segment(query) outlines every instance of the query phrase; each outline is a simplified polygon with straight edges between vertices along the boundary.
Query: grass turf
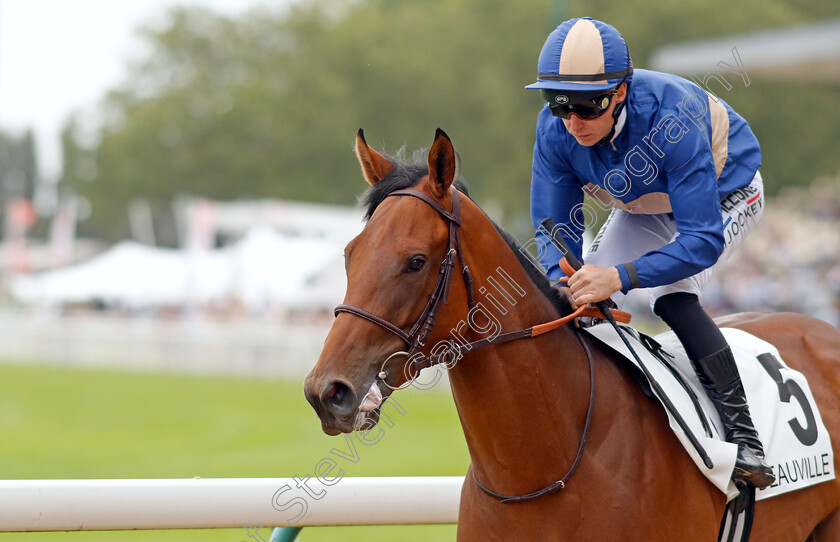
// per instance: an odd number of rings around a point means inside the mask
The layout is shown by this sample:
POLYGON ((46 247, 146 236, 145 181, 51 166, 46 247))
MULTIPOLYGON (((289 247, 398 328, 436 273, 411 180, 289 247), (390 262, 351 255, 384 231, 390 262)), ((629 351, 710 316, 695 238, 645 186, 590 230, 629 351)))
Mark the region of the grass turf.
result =
MULTIPOLYGON (((315 414, 302 396, 302 382, 201 377, 5 364, 0 365, 0 479, 99 478, 282 477, 311 473, 315 463, 344 442, 323 434, 315 414)), ((405 390, 395 396, 406 411, 374 446, 358 446, 359 462, 342 466, 346 476, 410 476, 463 475, 469 462, 453 401, 448 394, 432 391, 405 390)), ((0 541, 42 542, 253 541, 245 530, 122 531, 79 533, 0 533, 0 541)), ((298 539, 304 542, 335 540, 368 542, 402 540, 450 541, 455 539, 455 526, 312 527, 304 529, 298 539)), ((266 541, 272 530, 266 527, 259 532, 266 541)))

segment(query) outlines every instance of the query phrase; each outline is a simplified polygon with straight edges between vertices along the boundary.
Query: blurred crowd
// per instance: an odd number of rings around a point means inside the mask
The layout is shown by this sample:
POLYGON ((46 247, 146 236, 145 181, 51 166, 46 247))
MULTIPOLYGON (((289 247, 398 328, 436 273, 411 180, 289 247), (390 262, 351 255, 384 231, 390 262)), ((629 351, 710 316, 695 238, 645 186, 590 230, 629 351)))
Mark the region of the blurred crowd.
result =
POLYGON ((745 311, 779 312, 790 311, 812 315, 840 327, 840 175, 833 178, 821 179, 805 187, 785 189, 765 202, 765 210, 759 223, 741 247, 706 287, 703 294, 703 304, 713 316, 745 311))

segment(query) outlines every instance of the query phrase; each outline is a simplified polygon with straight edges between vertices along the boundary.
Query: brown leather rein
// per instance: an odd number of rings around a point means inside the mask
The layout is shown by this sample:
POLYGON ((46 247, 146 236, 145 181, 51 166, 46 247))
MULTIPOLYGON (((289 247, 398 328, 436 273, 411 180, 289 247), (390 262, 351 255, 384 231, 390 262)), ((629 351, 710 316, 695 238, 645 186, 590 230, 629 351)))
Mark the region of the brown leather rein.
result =
MULTIPOLYGON (((387 330, 402 339, 409 347, 408 351, 400 351, 390 355, 383 363, 377 377, 385 386, 393 390, 401 389, 412 383, 422 369, 443 363, 449 369, 462 358, 464 353, 490 346, 524 338, 535 337, 556 329, 581 316, 603 316, 595 307, 580 306, 572 313, 556 320, 464 344, 449 340, 451 347, 444 351, 431 356, 424 356, 420 351, 431 333, 442 303, 447 303, 449 290, 456 259, 460 259, 470 309, 474 308, 473 279, 462 255, 459 231, 461 224, 459 191, 451 186, 453 205, 451 213, 425 193, 409 189, 393 191, 387 197, 404 195, 417 198, 428 204, 449 222, 449 245, 442 262, 436 284, 424 309, 418 319, 408 332, 382 318, 356 306, 341 304, 336 307, 334 315, 345 312, 358 316, 387 330), (397 388, 387 383, 388 373, 385 367, 393 357, 405 356, 407 361, 404 367, 408 381, 397 388)), ((575 460, 565 476, 540 490, 528 494, 512 496, 497 493, 482 485, 473 473, 474 481, 481 490, 505 504, 524 502, 551 494, 563 488, 576 469, 582 457, 590 425, 595 397, 595 375, 591 352, 579 333, 575 333, 587 356, 591 382, 589 402, 582 436, 575 460)))

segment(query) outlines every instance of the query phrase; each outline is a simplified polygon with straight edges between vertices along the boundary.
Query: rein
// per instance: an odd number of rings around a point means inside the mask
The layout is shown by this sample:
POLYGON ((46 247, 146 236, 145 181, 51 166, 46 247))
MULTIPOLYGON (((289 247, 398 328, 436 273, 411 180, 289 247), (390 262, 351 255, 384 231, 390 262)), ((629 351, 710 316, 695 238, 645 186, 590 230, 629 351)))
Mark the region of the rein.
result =
MULTIPOLYGON (((451 213, 424 192, 408 189, 393 191, 387 197, 404 195, 417 198, 428 204, 449 222, 449 245, 441 264, 436 284, 424 309, 411 329, 407 332, 385 319, 353 305, 341 304, 335 308, 335 316, 344 311, 355 315, 379 326, 400 338, 408 345, 408 350, 395 352, 385 359, 377 376, 383 385, 393 390, 401 389, 411 384, 422 369, 443 363, 449 369, 463 357, 463 353, 524 338, 532 338, 557 329, 579 317, 604 317, 596 307, 580 306, 571 314, 549 322, 464 344, 450 341, 451 347, 440 353, 425 357, 420 351, 431 333, 442 303, 447 303, 449 290, 456 259, 460 260, 470 309, 474 308, 473 282, 471 274, 462 256, 459 229, 461 222, 459 192, 455 187, 451 187, 453 206, 451 213), (407 361, 403 367, 408 381, 397 388, 388 383, 386 366, 394 357, 405 356, 407 361)), ((575 471, 582 457, 591 422, 595 399, 595 375, 591 352, 579 333, 574 333, 587 355, 591 382, 589 402, 582 436, 574 462, 565 476, 542 489, 531 493, 515 496, 504 495, 491 490, 479 482, 473 472, 473 478, 478 487, 487 494, 499 500, 504 504, 524 502, 542 497, 563 489, 575 471)), ((629 323, 629 315, 615 311, 616 319, 629 323)))
POLYGON ((582 435, 575 458, 569 470, 562 478, 539 490, 526 494, 512 496, 498 493, 488 488, 481 483, 473 470, 473 479, 477 486, 486 494, 501 501, 502 504, 522 503, 549 495, 563 489, 576 470, 583 455, 590 427, 595 401, 595 381, 594 364, 590 350, 578 331, 575 335, 586 353, 590 376, 590 388, 589 401, 582 435))

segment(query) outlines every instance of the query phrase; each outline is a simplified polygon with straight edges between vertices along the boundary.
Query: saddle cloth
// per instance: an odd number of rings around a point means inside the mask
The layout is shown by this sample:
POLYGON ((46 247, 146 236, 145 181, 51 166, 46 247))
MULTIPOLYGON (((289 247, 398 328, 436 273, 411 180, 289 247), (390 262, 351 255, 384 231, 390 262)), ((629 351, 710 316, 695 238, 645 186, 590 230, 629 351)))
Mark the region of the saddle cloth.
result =
MULTIPOLYGON (((746 332, 732 328, 721 329, 733 351, 741 376, 753 421, 764 447, 767 461, 772 467, 776 478, 775 483, 756 493, 756 499, 764 499, 834 479, 835 473, 831 441, 805 377, 787 366, 773 345, 746 332)), ((718 414, 703 389, 680 342, 671 331, 655 336, 653 341, 628 326, 621 326, 635 351, 712 460, 713 468, 707 468, 694 446, 669 412, 670 426, 698 467, 708 479, 731 500, 739 494, 731 478, 737 454, 737 446, 722 440, 723 430, 718 414)), ((637 363, 611 325, 604 323, 585 327, 584 331, 627 359, 643 378, 637 363)))

